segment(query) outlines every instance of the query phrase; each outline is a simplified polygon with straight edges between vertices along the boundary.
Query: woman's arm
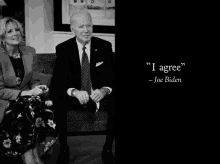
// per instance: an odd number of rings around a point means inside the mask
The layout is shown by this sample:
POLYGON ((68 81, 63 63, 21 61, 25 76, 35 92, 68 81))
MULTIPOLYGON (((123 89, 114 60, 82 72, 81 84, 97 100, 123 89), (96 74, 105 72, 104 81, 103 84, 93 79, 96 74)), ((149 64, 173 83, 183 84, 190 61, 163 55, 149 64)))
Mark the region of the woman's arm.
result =
POLYGON ((21 90, 12 89, 8 88, 5 87, 5 83, 3 77, 2 66, 0 62, 0 99, 5 100, 14 100, 20 95, 21 91, 21 90))

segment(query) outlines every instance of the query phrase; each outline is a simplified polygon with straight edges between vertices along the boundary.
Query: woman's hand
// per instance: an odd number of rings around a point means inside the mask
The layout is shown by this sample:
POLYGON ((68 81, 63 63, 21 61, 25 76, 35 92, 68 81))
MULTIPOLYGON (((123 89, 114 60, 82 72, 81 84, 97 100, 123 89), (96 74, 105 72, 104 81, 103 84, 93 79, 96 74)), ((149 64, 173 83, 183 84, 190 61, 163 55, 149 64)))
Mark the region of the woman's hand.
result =
POLYGON ((44 89, 48 90, 47 86, 45 87, 44 85, 40 85, 38 86, 37 86, 34 88, 28 91, 22 91, 21 96, 28 96, 26 95, 31 96, 37 96, 43 93, 43 89, 44 89))
POLYGON ((37 86, 41 89, 42 89, 43 93, 45 93, 49 91, 49 88, 45 85, 41 85, 37 86))

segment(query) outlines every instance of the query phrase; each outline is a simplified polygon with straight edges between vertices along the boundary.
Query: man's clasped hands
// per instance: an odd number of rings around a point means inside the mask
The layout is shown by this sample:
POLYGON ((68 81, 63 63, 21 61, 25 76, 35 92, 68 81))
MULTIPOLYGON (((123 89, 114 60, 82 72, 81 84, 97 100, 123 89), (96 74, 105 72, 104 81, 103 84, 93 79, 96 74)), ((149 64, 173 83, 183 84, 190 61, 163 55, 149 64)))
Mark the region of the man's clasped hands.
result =
POLYGON ((89 97, 90 98, 95 102, 97 103, 103 99, 107 93, 105 89, 101 88, 103 89, 97 89, 92 92, 90 96, 89 95, 86 91, 82 91, 75 89, 73 89, 71 94, 72 96, 77 98, 81 104, 85 104, 89 101, 89 97))

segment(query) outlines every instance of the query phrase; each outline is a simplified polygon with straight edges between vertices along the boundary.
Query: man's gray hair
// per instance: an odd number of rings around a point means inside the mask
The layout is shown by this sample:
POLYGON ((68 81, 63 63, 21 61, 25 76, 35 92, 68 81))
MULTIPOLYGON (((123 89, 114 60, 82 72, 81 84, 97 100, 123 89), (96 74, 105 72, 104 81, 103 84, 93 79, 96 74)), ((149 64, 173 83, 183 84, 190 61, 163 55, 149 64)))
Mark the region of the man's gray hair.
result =
POLYGON ((76 16, 79 15, 87 15, 90 19, 92 22, 92 18, 90 13, 86 10, 77 10, 75 11, 74 11, 70 17, 70 24, 72 25, 74 23, 75 19, 76 16))

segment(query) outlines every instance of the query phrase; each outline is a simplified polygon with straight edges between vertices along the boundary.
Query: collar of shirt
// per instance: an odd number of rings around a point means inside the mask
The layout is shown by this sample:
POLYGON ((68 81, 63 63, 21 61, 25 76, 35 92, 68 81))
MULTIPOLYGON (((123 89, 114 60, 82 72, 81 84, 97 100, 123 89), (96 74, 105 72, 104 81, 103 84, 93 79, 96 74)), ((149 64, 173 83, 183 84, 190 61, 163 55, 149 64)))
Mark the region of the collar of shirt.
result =
MULTIPOLYGON (((82 60, 83 46, 76 38, 76 40, 78 48, 79 55, 80 59, 80 64, 82 60)), ((85 50, 88 56, 89 61, 90 63, 90 50, 91 40, 88 44, 87 43, 85 47, 87 48, 85 50)))

